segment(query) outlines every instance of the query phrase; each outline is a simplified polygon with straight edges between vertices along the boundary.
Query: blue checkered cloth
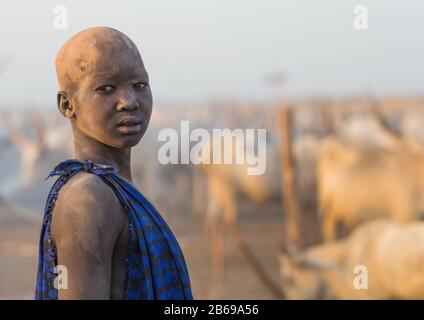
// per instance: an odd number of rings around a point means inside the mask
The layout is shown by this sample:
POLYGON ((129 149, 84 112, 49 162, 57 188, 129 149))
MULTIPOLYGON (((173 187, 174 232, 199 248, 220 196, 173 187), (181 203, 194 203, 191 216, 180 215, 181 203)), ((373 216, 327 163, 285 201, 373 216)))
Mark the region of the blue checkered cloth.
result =
POLYGON ((57 276, 55 269, 57 262, 56 249, 51 234, 51 227, 52 211, 59 191, 73 175, 82 170, 95 174, 101 178, 114 192, 125 209, 128 216, 130 237, 128 258, 126 264, 126 273, 124 294, 123 299, 161 299, 165 300, 172 299, 178 300, 185 299, 193 299, 188 272, 182 252, 174 235, 162 217, 152 204, 131 184, 116 174, 117 170, 113 167, 94 163, 89 160, 82 161, 71 159, 60 162, 49 174, 47 178, 58 175, 59 177, 51 188, 46 204, 39 245, 39 252, 38 269, 36 282, 35 299, 40 300, 53 300, 58 298, 58 293, 54 285, 54 281, 57 276))

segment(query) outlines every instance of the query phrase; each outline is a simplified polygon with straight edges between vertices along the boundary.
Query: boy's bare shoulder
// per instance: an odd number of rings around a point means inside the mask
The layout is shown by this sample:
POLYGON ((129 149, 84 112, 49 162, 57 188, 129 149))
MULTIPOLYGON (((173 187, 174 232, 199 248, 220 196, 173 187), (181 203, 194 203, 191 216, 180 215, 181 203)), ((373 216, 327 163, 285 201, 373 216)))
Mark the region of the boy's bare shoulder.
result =
POLYGON ((117 237, 124 225, 125 213, 119 200, 111 188, 97 176, 93 174, 81 171, 71 178, 61 189, 58 195, 52 214, 52 234, 55 240, 61 242, 66 242, 70 240, 88 240, 92 242, 90 246, 100 245, 104 238, 117 237), (95 235, 96 239, 92 239, 95 235))
POLYGON ((78 207, 81 205, 90 207, 95 206, 100 208, 98 209, 107 208, 111 209, 120 207, 119 199, 116 196, 112 189, 99 177, 94 174, 82 171, 71 178, 61 189, 56 202, 56 206, 59 204, 66 204, 78 207))

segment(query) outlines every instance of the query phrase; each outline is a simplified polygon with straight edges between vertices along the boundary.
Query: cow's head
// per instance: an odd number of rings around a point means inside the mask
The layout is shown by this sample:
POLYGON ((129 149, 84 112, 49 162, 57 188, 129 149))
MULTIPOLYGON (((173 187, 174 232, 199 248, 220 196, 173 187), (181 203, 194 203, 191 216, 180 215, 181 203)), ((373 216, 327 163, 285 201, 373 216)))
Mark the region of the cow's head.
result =
POLYGON ((283 289, 287 299, 322 299, 330 297, 330 292, 325 279, 325 272, 330 272, 338 267, 335 263, 323 258, 323 260, 311 258, 306 255, 295 247, 286 246, 286 248, 282 250, 278 258, 280 267, 280 273, 283 289))

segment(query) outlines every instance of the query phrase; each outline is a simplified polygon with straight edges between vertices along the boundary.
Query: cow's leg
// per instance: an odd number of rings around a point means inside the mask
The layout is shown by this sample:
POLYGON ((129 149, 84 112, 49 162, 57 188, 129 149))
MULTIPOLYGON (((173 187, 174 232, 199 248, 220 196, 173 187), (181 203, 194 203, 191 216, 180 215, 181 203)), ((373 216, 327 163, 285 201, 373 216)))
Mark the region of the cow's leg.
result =
POLYGON ((336 235, 337 219, 336 215, 334 211, 335 210, 328 210, 324 212, 323 211, 322 217, 323 215, 323 226, 322 224, 323 232, 323 236, 324 242, 330 242, 335 240, 336 239, 336 235))

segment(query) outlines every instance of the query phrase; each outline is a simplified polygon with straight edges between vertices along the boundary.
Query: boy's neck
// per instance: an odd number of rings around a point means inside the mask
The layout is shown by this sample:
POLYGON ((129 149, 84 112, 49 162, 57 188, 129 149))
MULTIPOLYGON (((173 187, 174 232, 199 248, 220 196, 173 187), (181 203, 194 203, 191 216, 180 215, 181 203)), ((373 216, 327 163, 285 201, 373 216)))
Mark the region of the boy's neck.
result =
POLYGON ((90 160, 95 163, 108 165, 112 166, 118 170, 118 175, 132 183, 131 164, 131 148, 124 148, 120 149, 107 146, 98 142, 93 141, 88 143, 86 141, 82 143, 76 139, 74 141, 74 158, 78 160, 90 160))

